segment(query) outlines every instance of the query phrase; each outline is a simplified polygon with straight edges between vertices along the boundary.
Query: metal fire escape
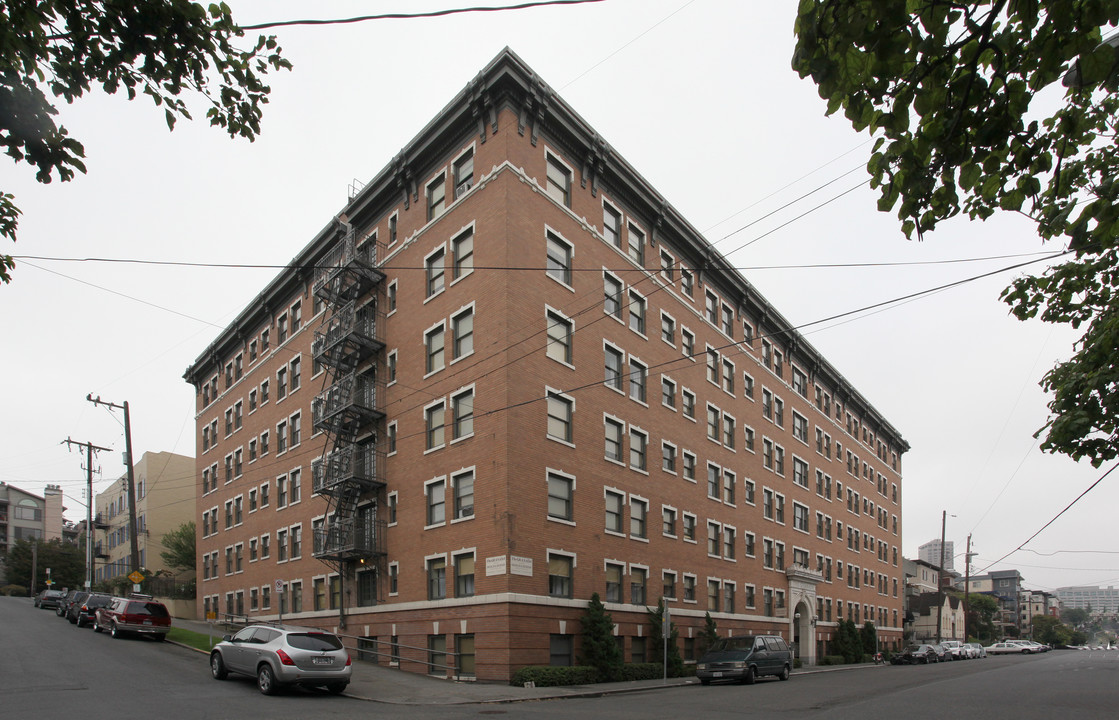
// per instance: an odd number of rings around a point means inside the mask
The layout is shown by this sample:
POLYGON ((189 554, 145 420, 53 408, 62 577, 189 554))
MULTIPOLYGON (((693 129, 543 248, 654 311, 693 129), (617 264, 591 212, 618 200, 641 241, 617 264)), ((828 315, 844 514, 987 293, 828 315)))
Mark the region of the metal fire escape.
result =
POLYGON ((372 563, 382 578, 385 570, 380 567, 385 556, 383 530, 386 522, 377 515, 384 501, 383 453, 378 447, 384 413, 380 411, 383 385, 377 377, 382 350, 379 293, 385 275, 379 270, 376 241, 358 244, 353 229, 349 227, 338 246, 324 259, 312 292, 328 306, 323 325, 314 335, 312 357, 327 370, 326 388, 313 400, 314 427, 328 435, 328 447, 323 456, 312 464, 313 492, 328 499, 328 513, 322 526, 314 529, 314 556, 335 568, 343 576, 348 562, 372 563))

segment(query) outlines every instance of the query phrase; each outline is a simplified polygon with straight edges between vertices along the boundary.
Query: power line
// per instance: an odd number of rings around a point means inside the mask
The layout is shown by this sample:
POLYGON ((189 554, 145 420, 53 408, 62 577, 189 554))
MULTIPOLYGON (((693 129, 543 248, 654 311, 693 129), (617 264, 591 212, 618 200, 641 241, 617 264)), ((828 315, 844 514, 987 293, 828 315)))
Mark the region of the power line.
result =
POLYGON ((243 30, 256 30, 279 27, 294 26, 316 26, 350 24, 376 20, 421 19, 471 13, 513 11, 548 6, 574 5, 603 2, 605 0, 539 0, 508 6, 478 6, 417 13, 387 13, 339 19, 327 19, 323 20, 307 19, 271 22, 239 26, 243 30))

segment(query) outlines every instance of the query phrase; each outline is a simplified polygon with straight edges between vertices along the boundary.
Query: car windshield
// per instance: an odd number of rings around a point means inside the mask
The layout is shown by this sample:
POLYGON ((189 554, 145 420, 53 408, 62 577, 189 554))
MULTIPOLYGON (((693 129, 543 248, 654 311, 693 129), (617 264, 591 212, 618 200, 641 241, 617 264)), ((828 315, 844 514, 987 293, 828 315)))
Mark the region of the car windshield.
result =
POLYGON ((747 651, 753 648, 755 640, 751 635, 746 637, 732 637, 723 639, 716 642, 711 649, 713 651, 747 651))
POLYGON ((310 651, 321 652, 339 650, 343 648, 341 641, 334 635, 319 633, 311 633, 307 634, 297 633, 292 633, 287 636, 287 643, 291 646, 298 649, 310 651))

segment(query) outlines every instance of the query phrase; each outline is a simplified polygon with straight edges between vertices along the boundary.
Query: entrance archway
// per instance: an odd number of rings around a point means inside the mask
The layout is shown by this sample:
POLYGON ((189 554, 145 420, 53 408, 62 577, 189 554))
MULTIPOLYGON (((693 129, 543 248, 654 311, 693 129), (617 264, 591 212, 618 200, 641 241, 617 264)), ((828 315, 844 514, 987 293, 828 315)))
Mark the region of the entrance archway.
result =
POLYGON ((796 605, 792 618, 792 638, 794 645, 794 656, 800 658, 803 665, 808 666, 815 665, 816 643, 812 610, 807 603, 802 601, 796 605))

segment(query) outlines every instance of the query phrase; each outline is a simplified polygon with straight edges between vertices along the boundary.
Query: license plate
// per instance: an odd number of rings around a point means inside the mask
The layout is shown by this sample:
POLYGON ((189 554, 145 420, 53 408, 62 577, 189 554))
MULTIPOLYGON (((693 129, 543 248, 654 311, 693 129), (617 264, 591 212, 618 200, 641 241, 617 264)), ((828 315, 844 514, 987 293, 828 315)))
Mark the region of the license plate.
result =
POLYGON ((714 677, 719 678, 723 677, 723 673, 720 671, 715 671, 713 674, 714 677))
POLYGON ((152 625, 152 621, 150 620, 146 620, 142 622, 145 626, 149 626, 152 625))
POLYGON ((326 657, 314 657, 312 660, 313 664, 320 665, 329 665, 333 664, 332 658, 326 657))

